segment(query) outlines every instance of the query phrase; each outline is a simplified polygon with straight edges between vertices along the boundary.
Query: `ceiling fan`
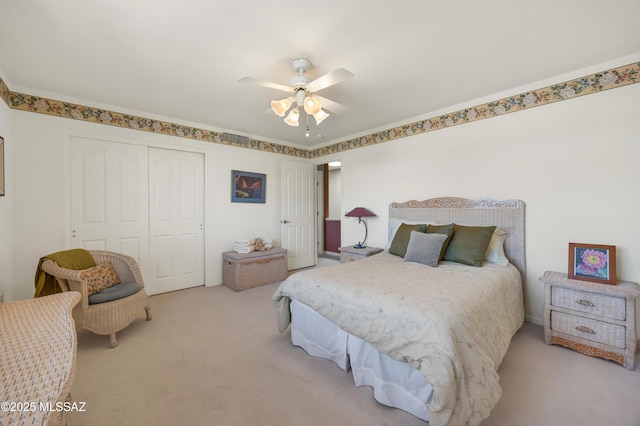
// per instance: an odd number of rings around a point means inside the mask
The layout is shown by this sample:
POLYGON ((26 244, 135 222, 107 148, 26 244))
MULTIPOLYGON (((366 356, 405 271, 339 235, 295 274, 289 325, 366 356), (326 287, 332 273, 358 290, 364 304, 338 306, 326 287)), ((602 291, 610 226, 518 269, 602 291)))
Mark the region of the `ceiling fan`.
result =
POLYGON ((339 68, 313 80, 304 75, 311 67, 311 61, 305 58, 297 58, 292 61, 292 68, 299 74, 290 79, 287 85, 258 80, 248 76, 239 77, 238 81, 275 89, 290 93, 288 97, 278 100, 271 100, 271 110, 279 116, 284 117, 288 110, 290 112, 284 120, 289 125, 298 127, 299 109, 303 108, 306 113, 313 116, 318 125, 330 115, 323 108, 335 113, 346 111, 347 107, 316 94, 316 92, 339 83, 353 77, 352 73, 343 68, 339 68))

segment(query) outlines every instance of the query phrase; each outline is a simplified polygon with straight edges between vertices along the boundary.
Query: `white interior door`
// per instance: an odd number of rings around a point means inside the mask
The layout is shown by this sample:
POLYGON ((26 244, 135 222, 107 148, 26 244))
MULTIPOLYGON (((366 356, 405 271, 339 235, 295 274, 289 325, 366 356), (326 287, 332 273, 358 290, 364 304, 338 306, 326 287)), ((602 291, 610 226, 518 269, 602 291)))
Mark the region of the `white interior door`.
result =
POLYGON ((312 164, 287 161, 283 161, 281 165, 281 198, 282 202, 281 211, 281 231, 282 247, 288 250, 288 269, 292 270, 312 266, 316 264, 316 236, 315 231, 316 227, 315 214, 315 175, 312 164))
POLYGON ((70 200, 71 246, 79 248, 114 251, 128 255, 136 259, 144 271, 143 264, 148 257, 148 190, 147 147, 88 138, 70 137, 70 200))
POLYGON ((144 278, 150 294, 172 291, 196 286, 204 285, 204 154, 157 148, 149 148, 150 256, 152 268, 149 277, 144 278))

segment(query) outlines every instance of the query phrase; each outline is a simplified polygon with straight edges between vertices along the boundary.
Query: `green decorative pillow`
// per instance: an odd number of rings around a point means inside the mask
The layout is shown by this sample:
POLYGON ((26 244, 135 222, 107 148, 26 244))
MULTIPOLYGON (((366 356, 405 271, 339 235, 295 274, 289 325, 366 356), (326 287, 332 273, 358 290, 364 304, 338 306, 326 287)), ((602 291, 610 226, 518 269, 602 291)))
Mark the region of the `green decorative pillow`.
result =
POLYGON ((402 223, 396 232, 389 249, 389 253, 399 256, 404 258, 411 235, 411 231, 424 232, 426 228, 426 225, 422 224, 409 225, 409 224, 402 223))
POLYGON ((389 220, 388 238, 387 242, 384 248, 387 251, 390 247, 396 232, 401 224, 404 223, 411 225, 420 224, 424 225, 433 224, 437 224, 437 222, 429 222, 422 220, 414 220, 404 219, 393 217, 389 220))
POLYGON ((415 262, 434 267, 438 267, 439 257, 443 243, 447 239, 447 235, 436 233, 428 234, 415 231, 411 231, 410 241, 409 241, 404 259, 407 262, 415 262))
POLYGON ((83 270, 80 274, 80 278, 87 281, 87 288, 88 296, 99 292, 104 289, 120 283, 120 280, 111 262, 107 261, 88 269, 83 270))
POLYGON ((454 232, 446 251, 443 260, 452 261, 473 266, 482 266, 487 248, 496 226, 467 226, 454 224, 454 232))
POLYGON ((447 236, 443 244, 439 258, 439 261, 443 259, 445 253, 451 240, 451 238, 454 232, 454 223, 444 225, 433 225, 429 224, 427 227, 426 232, 428 234, 432 233, 443 234, 447 236))

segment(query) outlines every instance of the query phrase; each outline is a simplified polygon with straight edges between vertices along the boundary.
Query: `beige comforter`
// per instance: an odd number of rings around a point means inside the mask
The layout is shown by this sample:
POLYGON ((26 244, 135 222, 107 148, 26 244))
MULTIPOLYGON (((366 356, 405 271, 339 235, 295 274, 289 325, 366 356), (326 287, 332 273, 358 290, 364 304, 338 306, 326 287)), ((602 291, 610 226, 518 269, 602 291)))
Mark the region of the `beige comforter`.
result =
POLYGON ((479 268, 444 261, 436 268, 404 261, 399 257, 384 252, 363 260, 299 272, 291 276, 280 285, 273 297, 280 332, 284 332, 290 323, 289 301, 294 299, 306 304, 344 330, 370 343, 377 349, 395 359, 406 362, 422 372, 435 391, 429 410, 431 426, 450 425, 476 425, 486 418, 502 395, 497 370, 509 346, 512 337, 524 322, 524 308, 520 273, 511 265, 506 267, 490 264, 479 268))

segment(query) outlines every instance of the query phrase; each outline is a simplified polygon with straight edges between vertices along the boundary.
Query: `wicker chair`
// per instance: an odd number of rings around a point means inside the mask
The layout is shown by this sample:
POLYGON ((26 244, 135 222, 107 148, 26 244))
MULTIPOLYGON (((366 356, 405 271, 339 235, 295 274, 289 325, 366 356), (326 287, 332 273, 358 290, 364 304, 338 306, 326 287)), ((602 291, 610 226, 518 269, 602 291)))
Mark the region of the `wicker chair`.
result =
POLYGON ((87 282, 80 277, 81 271, 62 268, 51 260, 47 259, 41 265, 43 271, 55 277, 62 291, 78 291, 81 295, 80 303, 73 309, 73 316, 77 327, 86 329, 100 335, 110 335, 109 349, 117 346, 116 333, 126 327, 134 321, 143 307, 146 313, 146 321, 151 320, 150 307, 147 294, 144 288, 144 282, 138 264, 132 257, 117 253, 107 251, 89 250, 97 265, 110 260, 122 283, 135 282, 140 285, 140 290, 126 297, 97 304, 90 304, 87 289, 87 282))

